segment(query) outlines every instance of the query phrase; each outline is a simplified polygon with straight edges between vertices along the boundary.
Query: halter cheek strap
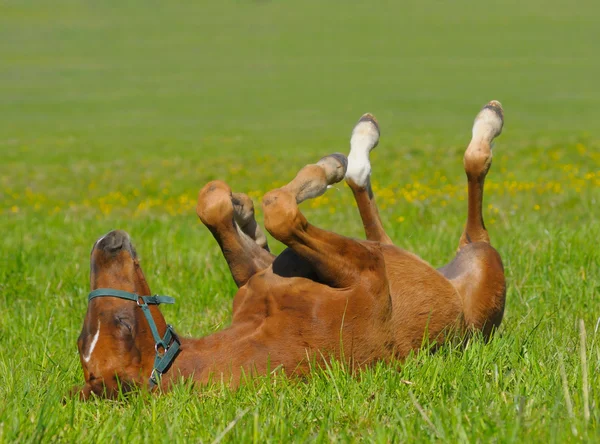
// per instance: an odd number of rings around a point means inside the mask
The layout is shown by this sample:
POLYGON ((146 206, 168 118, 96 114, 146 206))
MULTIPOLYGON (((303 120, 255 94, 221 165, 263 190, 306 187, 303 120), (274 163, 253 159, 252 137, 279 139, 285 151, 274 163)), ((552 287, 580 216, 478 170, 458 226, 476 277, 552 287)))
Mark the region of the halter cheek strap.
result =
POLYGON ((153 369, 149 379, 150 389, 158 384, 163 373, 167 370, 174 360, 180 349, 181 344, 179 338, 171 325, 167 325, 165 335, 161 338, 150 310, 149 305, 170 304, 174 304, 175 300, 173 297, 158 295, 150 296, 140 296, 134 293, 126 292, 121 290, 106 288, 100 288, 89 293, 88 298, 88 302, 99 297, 114 297, 127 300, 134 301, 142 310, 150 327, 155 343, 155 359, 153 369))

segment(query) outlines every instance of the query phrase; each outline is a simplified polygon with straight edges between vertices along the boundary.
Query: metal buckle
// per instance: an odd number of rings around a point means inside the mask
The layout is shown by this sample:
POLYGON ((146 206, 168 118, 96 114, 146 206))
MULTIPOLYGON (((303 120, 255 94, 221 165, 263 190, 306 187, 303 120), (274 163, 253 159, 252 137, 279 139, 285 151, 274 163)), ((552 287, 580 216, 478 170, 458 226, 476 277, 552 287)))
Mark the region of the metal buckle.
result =
POLYGON ((160 342, 161 343, 156 343, 154 348, 155 348, 156 355, 161 358, 164 357, 164 356, 168 350, 168 348, 164 343, 160 342), (158 348, 162 348, 163 352, 161 353, 158 348))
POLYGON ((162 375, 157 369, 153 368, 152 373, 151 371, 150 382, 151 382, 155 385, 159 385, 158 384, 162 375))

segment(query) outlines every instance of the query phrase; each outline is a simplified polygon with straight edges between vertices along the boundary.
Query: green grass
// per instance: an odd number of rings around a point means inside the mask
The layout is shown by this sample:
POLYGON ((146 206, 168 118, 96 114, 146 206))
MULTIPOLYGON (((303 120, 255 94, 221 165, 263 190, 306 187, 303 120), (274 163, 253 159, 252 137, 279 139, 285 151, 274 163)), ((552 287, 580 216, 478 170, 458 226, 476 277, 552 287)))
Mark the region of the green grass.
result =
MULTIPOLYGON (((246 1, 196 2, 60 2, 0 2, 0 441, 231 441, 501 441, 598 441, 600 437, 600 252, 600 139, 596 133, 600 119, 597 2, 463 2, 246 1), (372 111, 381 122, 382 140, 373 157, 376 192, 386 228, 396 243, 440 267, 453 256, 465 217, 465 184, 461 161, 476 111, 491 98, 501 100, 506 112, 505 131, 498 141, 486 192, 485 217, 492 241, 504 259, 508 284, 506 316, 498 335, 487 346, 475 339, 463 351, 447 347, 435 355, 417 354, 398 366, 380 365, 354 376, 336 363, 302 383, 276 377, 254 381, 235 392, 217 385, 196 391, 184 383, 163 397, 138 394, 121 401, 60 402, 71 387, 83 381, 75 345, 87 304, 89 251, 96 238, 115 227, 132 234, 153 291, 177 297, 177 304, 162 311, 182 335, 201 336, 228 325, 235 286, 215 242, 193 213, 196 191, 209 180, 219 178, 259 200, 263 192, 290 179, 301 166, 333 151, 347 151, 349 131, 362 112, 372 111), (588 386, 583 387, 579 319, 585 321, 588 386), (584 392, 589 394, 590 419, 584 419, 584 392), (569 414, 565 388, 574 408, 569 414), (567 381, 561 379, 561 356, 567 381)), ((341 184, 303 207, 311 222, 347 235, 363 237, 349 189, 341 184)))

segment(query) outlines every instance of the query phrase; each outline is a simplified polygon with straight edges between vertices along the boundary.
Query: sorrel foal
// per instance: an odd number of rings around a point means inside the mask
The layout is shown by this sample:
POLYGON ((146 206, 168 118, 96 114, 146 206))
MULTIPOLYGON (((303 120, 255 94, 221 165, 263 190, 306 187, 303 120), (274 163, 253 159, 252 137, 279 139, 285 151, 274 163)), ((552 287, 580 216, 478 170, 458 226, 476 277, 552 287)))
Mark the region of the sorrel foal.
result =
POLYGON ((78 345, 86 383, 78 392, 85 400, 92 393, 110 397, 134 385, 168 388, 173 381, 186 376, 204 384, 214 377, 236 386, 244 375, 262 374, 279 366, 289 375, 307 374, 312 360, 318 365, 332 358, 341 359, 357 369, 379 360, 401 359, 424 342, 439 344, 452 334, 464 335, 479 330, 486 339, 502 321, 505 299, 505 281, 501 259, 491 244, 481 216, 484 181, 491 164, 493 139, 501 133, 504 115, 499 101, 487 104, 476 117, 471 141, 463 158, 468 182, 468 209, 466 225, 459 242, 457 256, 439 271, 413 254, 393 245, 382 226, 371 187, 369 154, 379 140, 379 127, 372 115, 364 115, 352 131, 350 155, 333 154, 303 168, 290 183, 263 196, 264 225, 273 237, 289 247, 277 257, 269 252, 264 234, 256 223, 251 200, 243 194, 233 194, 225 182, 213 181, 199 192, 197 214, 219 243, 239 290, 233 300, 232 326, 201 339, 179 338, 167 324, 157 305, 172 302, 171 298, 151 295, 128 234, 115 230, 97 241, 91 253, 91 288, 88 309, 78 345), (300 202, 323 194, 329 186, 345 178, 354 194, 368 240, 354 240, 311 225, 297 206, 300 202))

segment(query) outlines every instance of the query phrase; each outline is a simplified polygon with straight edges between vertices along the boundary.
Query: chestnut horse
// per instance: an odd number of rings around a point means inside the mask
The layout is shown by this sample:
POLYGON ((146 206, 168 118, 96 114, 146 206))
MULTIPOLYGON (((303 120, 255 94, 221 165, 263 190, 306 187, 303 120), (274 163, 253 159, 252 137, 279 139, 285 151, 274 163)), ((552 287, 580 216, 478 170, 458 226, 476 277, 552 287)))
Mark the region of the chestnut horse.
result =
POLYGON ((252 202, 246 195, 233 193, 223 181, 212 181, 199 192, 197 214, 218 242, 239 289, 234 298, 231 326, 201 339, 179 338, 166 322, 157 304, 173 302, 169 297, 152 295, 127 232, 113 231, 96 241, 91 254, 91 289, 88 307, 78 346, 86 383, 76 391, 85 399, 93 394, 110 397, 133 386, 168 388, 182 376, 203 384, 218 378, 235 387, 246 376, 262 374, 279 367, 289 375, 307 374, 313 364, 319 365, 337 358, 357 369, 381 360, 402 359, 425 343, 437 345, 453 335, 464 337, 478 330, 486 340, 502 320, 505 301, 505 280, 501 258, 492 246, 482 218, 484 180, 492 162, 492 140, 502 132, 503 111, 499 102, 491 101, 478 113, 464 158, 468 187, 467 222, 459 241, 456 257, 439 271, 415 255, 392 244, 381 223, 370 182, 371 168, 368 154, 378 144, 379 128, 374 116, 364 115, 352 131, 350 155, 333 154, 301 169, 291 183, 267 193, 263 198, 264 226, 271 235, 289 247, 276 257, 269 252, 266 239, 254 218, 252 202), (367 240, 352 239, 311 225, 297 206, 300 202, 323 194, 329 186, 345 179, 352 190, 364 225, 367 240))

